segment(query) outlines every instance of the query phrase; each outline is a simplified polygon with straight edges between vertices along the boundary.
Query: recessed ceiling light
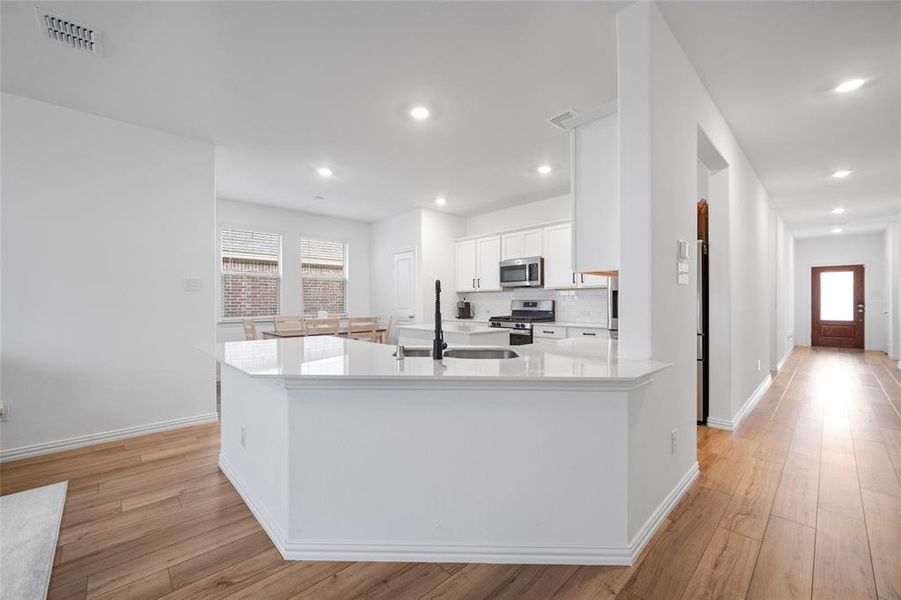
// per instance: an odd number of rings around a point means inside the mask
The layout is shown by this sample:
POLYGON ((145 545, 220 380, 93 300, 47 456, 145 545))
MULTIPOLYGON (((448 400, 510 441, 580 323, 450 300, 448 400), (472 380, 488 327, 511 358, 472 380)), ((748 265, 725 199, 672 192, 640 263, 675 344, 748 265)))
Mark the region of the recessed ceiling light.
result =
POLYGON ((446 204, 446 198, 442 197, 438 197, 436 198, 435 199, 435 204, 442 206, 446 204))
POLYGON ((330 177, 333 175, 333 171, 330 168, 326 167, 318 167, 317 172, 320 176, 325 177, 330 177))
POLYGON ((834 88, 834 91, 840 93, 845 93, 857 90, 858 89, 863 86, 866 82, 863 78, 855 78, 848 80, 844 81, 834 88))
POLYGON ((414 120, 421 121, 428 119, 430 115, 430 110, 425 106, 421 105, 412 106, 409 112, 410 115, 414 120))
POLYGON ((844 213, 845 212, 845 208, 841 207, 836 207, 830 212, 835 215, 839 215, 844 213))
POLYGON ((833 173, 832 176, 834 178, 840 179, 848 177, 852 172, 851 170, 843 169, 844 170, 839 170, 833 173))
POLYGON ((840 227, 834 227, 831 229, 831 233, 836 234, 840 233, 844 230, 840 227))
POLYGON ((545 164, 537 167, 536 172, 542 175, 547 175, 551 173, 553 168, 549 165, 545 164))

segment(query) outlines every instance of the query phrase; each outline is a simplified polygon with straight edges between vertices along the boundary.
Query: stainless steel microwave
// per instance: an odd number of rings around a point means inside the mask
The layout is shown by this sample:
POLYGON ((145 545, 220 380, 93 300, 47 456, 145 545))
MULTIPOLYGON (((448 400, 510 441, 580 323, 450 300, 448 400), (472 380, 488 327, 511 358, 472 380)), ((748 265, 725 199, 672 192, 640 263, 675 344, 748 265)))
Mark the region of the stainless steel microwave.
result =
POLYGON ((541 257, 526 257, 528 258, 512 259, 501 261, 499 266, 500 270, 499 279, 501 287, 507 288, 518 287, 543 287, 544 283, 544 259, 541 257))

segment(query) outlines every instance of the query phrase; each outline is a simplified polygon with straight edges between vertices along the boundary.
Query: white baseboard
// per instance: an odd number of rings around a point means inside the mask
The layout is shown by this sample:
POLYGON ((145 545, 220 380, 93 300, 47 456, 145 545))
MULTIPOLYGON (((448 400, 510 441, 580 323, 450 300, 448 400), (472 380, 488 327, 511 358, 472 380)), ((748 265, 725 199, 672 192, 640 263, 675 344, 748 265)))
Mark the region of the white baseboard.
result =
POLYGON ((672 510, 699 476, 699 464, 695 462, 652 514, 634 537, 631 543, 632 559, 630 565, 634 563, 672 510))
POLYGON ((142 425, 55 441, 47 442, 0 451, 0 462, 4 462, 74 449, 91 445, 128 438, 205 423, 218 421, 218 414, 214 412, 205 414, 142 425))
POLYGON ((230 465, 225 457, 220 452, 218 464, 220 469, 238 493, 267 534, 284 559, 288 559, 285 550, 286 536, 279 525, 270 517, 268 513, 253 497, 238 477, 236 472, 230 465))
POLYGON ((628 546, 501 546, 479 545, 413 544, 391 542, 356 543, 343 540, 315 540, 291 541, 242 483, 224 457, 220 455, 219 466, 256 518, 282 556, 287 560, 393 562, 465 562, 507 564, 547 564, 631 566, 678 502, 699 474, 698 463, 694 463, 647 520, 628 546))
POLYGON ((781 371, 785 363, 796 347, 791 346, 785 353, 778 362, 775 366, 775 371, 781 371))
POLYGON ((706 426, 729 431, 734 431, 737 427, 742 419, 755 407, 771 385, 773 380, 771 374, 768 374, 763 380, 733 417, 731 420, 707 417, 706 426))

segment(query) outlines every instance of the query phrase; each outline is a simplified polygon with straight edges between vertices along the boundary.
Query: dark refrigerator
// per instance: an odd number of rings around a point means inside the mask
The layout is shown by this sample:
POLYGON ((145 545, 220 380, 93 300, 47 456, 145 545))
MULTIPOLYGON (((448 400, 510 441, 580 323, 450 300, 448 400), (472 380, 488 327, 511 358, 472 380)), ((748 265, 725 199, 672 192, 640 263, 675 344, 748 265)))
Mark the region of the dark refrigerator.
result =
POLYGON ((697 333, 696 337, 697 367, 697 421, 705 424, 709 409, 709 338, 708 334, 709 319, 708 250, 708 244, 702 240, 697 240, 696 255, 697 259, 697 333))

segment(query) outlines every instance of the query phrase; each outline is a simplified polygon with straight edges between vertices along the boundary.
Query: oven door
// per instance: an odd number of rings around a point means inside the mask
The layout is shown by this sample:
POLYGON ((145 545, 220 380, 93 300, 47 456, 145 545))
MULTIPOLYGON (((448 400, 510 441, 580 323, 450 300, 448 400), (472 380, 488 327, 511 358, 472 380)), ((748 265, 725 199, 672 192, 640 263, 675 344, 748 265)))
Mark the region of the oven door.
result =
POLYGON ((525 345, 533 343, 532 333, 531 329, 509 329, 510 335, 510 346, 525 345))

